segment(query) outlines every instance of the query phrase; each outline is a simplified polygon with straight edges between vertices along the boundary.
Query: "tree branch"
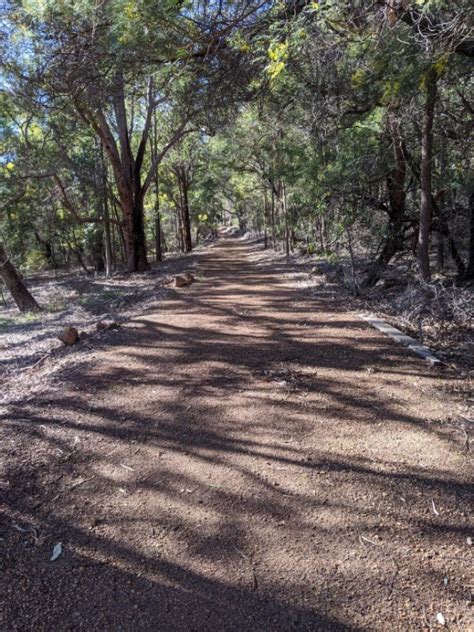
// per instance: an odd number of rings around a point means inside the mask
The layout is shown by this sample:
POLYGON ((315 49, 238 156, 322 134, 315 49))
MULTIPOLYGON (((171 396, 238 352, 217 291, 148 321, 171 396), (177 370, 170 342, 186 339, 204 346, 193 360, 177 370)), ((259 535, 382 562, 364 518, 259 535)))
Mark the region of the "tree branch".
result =
POLYGON ((198 130, 195 128, 185 129, 190 117, 186 117, 176 130, 167 144, 163 148, 154 158, 151 165, 142 187, 142 194, 144 197, 154 178, 157 168, 168 152, 183 136, 198 130))
MULTIPOLYGON (((65 208, 68 210, 78 223, 84 224, 89 223, 99 223, 104 224, 104 218, 83 217, 80 215, 75 206, 69 197, 63 183, 57 174, 54 174, 52 177, 58 188, 62 197, 65 208)), ((117 220, 109 219, 109 223, 119 226, 123 224, 117 220)))

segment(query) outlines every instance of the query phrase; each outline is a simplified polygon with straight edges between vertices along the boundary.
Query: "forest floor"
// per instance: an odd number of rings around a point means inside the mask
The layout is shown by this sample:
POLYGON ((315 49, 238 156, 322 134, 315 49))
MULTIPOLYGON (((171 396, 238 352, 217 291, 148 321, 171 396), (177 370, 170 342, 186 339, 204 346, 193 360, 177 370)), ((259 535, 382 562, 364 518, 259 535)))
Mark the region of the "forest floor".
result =
MULTIPOLYGON (((61 380, 34 397, 2 407, 0 427, 0 497, 3 513, 0 519, 0 629, 11 631, 252 631, 327 630, 355 631, 472 630, 472 525, 469 521, 473 472, 469 441, 467 382, 445 368, 429 368, 421 359, 369 327, 348 306, 345 296, 327 285, 309 289, 302 275, 264 254, 258 245, 238 238, 225 238, 197 255, 198 281, 188 288, 171 289, 120 328, 96 338, 83 358, 61 368, 61 380)), ((43 364, 25 373, 43 372, 43 364)))
POLYGON ((64 367, 85 359, 96 347, 96 340, 90 340, 73 348, 66 349, 57 337, 69 326, 75 326, 81 333, 94 338, 104 335, 96 330, 97 323, 105 318, 120 324, 141 313, 150 305, 169 292, 170 278, 184 270, 192 270, 196 262, 196 257, 192 254, 184 256, 169 255, 165 261, 159 264, 153 263, 150 271, 145 274, 115 274, 109 278, 104 275, 86 275, 81 269, 55 273, 50 271, 37 274, 27 279, 28 286, 41 306, 41 311, 21 314, 9 296, 0 305, 0 404, 12 401, 20 401, 46 389, 61 380, 62 371, 64 367), (44 363, 40 370, 30 372, 30 367, 44 363))

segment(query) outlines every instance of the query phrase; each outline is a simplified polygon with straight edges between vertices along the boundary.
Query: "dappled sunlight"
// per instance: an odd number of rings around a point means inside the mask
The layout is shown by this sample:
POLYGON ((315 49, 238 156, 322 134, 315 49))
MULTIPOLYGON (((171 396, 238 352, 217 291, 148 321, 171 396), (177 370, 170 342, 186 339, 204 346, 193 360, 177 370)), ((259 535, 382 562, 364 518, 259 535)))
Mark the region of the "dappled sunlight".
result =
MULTIPOLYGON (((131 582, 134 592, 122 597, 148 621, 180 619, 175 629, 188 629, 195 608, 208 608, 212 629, 253 629, 259 616, 273 617, 276 628, 356 630, 363 622, 355 605, 376 590, 397 605, 415 586, 421 565, 426 599, 431 599, 435 574, 448 573, 468 532, 467 517, 468 482, 457 473, 464 459, 459 438, 435 420, 443 417, 434 394, 438 377, 415 358, 346 313, 325 311, 279 281, 270 266, 262 276, 249 263, 239 264, 239 253, 250 246, 227 241, 199 259, 204 281, 171 296, 104 342, 94 361, 71 373, 64 387, 24 406, 2 420, 3 431, 35 447, 36 471, 5 471, 9 481, 38 480, 24 489, 14 484, 8 494, 7 520, 45 530, 46 543, 61 538, 66 549, 61 569, 75 576, 93 568, 100 590, 108 594, 103 582, 114 581, 120 596, 124 583, 131 582), (427 549, 443 551, 425 562, 427 549), (246 605, 232 606, 236 594, 246 605)), ((463 593, 462 584, 453 579, 451 598, 463 593)), ((43 548, 29 553, 36 558, 43 548)))

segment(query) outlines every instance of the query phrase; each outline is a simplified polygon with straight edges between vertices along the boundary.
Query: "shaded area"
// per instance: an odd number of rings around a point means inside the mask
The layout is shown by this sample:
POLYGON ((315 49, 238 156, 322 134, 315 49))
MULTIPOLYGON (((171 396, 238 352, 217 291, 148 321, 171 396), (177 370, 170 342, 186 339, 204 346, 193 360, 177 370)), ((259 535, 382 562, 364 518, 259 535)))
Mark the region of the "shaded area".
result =
POLYGON ((363 630, 423 629, 442 610, 453 629, 467 629, 469 546, 470 471, 462 434, 443 422, 447 409, 439 397, 446 378, 345 312, 344 303, 333 296, 311 302, 289 282, 286 267, 269 263, 247 242, 228 238, 199 257, 200 284, 171 293, 167 299, 130 323, 120 334, 104 338, 104 349, 89 363, 70 372, 63 387, 6 414, 1 420, 3 461, 1 497, 4 504, 2 591, 6 596, 2 622, 5 629, 170 630, 363 630), (62 541, 65 552, 57 562, 48 562, 53 543, 62 541))
POLYGON ((0 402, 13 401, 17 392, 41 391, 40 384, 33 388, 23 377, 23 372, 50 353, 59 363, 59 367, 45 367, 41 377, 51 385, 64 366, 79 359, 73 355, 87 355, 89 348, 88 341, 71 349, 63 349, 58 341, 58 336, 66 326, 75 326, 78 330, 87 334, 95 334, 96 323, 102 318, 107 317, 122 322, 139 313, 152 303, 169 292, 167 285, 174 274, 193 267, 197 261, 194 255, 178 257, 171 257, 145 274, 137 275, 91 276, 75 273, 45 273, 30 280, 29 285, 42 308, 41 312, 20 314, 11 300, 0 306, 0 383, 1 389, 0 402))

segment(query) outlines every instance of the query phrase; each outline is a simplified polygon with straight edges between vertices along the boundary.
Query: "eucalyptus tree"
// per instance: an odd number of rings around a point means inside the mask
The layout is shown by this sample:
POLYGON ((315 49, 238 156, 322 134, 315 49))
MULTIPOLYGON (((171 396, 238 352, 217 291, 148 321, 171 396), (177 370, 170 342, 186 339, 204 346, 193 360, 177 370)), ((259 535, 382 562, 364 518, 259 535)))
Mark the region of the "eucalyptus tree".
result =
POLYGON ((8 255, 2 242, 0 240, 0 275, 11 294, 19 310, 23 312, 28 311, 33 311, 39 309, 39 305, 29 291, 8 255))
POLYGON ((174 0, 154 4, 127 0, 44 2, 36 4, 20 0, 8 3, 7 20, 4 35, 10 47, 10 53, 5 53, 8 83, 15 91, 29 95, 31 105, 47 112, 62 109, 89 126, 100 141, 114 177, 117 203, 121 211, 129 271, 142 271, 148 268, 144 221, 144 199, 153 182, 160 163, 173 145, 194 129, 192 121, 205 118, 203 110, 208 92, 218 91, 223 102, 231 100, 228 64, 238 62, 239 52, 229 44, 235 31, 243 24, 253 24, 265 12, 265 6, 257 2, 233 2, 226 5, 209 2, 184 3, 174 0), (158 133, 153 160, 145 161, 155 112, 165 123, 166 135, 158 133))
POLYGON ((10 237, 11 242, 16 241, 11 238, 14 231, 11 226, 13 218, 11 208, 22 200, 26 194, 25 188, 16 187, 16 193, 12 196, 12 191, 5 186, 5 180, 8 180, 8 173, 14 169, 13 163, 7 163, 0 168, 0 207, 3 211, 0 215, 0 278, 8 289, 19 310, 23 312, 35 310, 39 309, 39 305, 28 289, 21 275, 18 271, 13 258, 11 255, 12 249, 7 247, 5 243, 5 237, 10 237))

